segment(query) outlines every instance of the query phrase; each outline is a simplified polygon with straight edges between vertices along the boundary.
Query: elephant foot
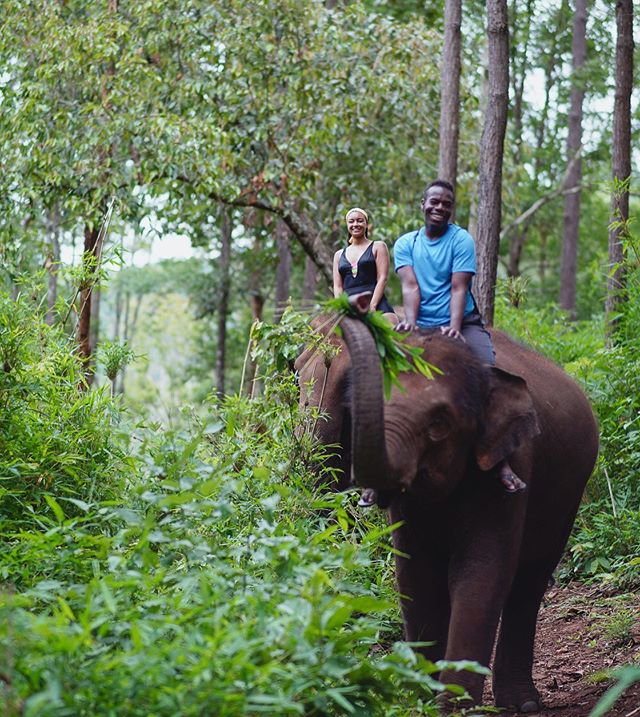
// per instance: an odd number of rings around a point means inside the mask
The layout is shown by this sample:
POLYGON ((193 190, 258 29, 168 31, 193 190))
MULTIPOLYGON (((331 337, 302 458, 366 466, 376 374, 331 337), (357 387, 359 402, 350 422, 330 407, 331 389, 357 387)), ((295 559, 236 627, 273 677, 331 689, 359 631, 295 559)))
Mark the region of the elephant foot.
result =
POLYGON ((539 712, 542 708, 541 700, 537 690, 533 685, 525 689, 510 688, 502 689, 494 687, 494 694, 496 706, 513 712, 529 714, 539 712))

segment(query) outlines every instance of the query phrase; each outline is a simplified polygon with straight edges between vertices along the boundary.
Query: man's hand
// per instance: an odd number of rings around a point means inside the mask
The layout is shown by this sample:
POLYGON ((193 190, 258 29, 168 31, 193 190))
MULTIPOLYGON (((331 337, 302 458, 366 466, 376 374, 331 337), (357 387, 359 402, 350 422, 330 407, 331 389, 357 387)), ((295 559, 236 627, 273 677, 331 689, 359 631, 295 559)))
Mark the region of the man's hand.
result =
POLYGON ((417 327, 415 323, 405 319, 405 320, 399 322, 393 327, 395 331, 402 332, 411 332, 415 331, 417 327))
POLYGON ((455 339, 459 339, 466 343, 466 341, 460 331, 450 326, 441 326, 440 329, 442 334, 449 336, 455 339))

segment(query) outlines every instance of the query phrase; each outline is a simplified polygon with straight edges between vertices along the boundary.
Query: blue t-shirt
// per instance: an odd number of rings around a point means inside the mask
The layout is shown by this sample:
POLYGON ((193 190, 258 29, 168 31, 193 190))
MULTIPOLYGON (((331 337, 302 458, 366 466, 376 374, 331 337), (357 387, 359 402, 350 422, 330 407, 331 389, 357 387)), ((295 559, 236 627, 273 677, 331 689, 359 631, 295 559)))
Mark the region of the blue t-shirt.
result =
MULTIPOLYGON (((418 232, 414 231, 400 236, 394 246, 394 262, 396 271, 405 266, 412 266, 420 289, 420 304, 417 319, 418 326, 429 327, 450 325, 450 305, 452 281, 452 272, 466 272, 475 274, 476 270, 475 248, 473 239, 465 229, 450 223, 446 232, 438 239, 428 239, 424 226, 418 232)), ((464 315, 466 316, 474 311, 474 303, 469 289, 466 301, 464 315)))

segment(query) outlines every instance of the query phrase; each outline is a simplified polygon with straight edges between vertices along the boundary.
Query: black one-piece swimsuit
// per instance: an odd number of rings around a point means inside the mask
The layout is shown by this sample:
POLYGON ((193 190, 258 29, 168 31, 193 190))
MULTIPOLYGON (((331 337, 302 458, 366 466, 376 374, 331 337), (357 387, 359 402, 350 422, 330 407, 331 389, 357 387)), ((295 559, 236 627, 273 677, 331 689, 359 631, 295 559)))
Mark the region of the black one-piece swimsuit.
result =
MULTIPOLYGON (((343 281, 343 287, 345 292, 349 295, 357 294, 368 291, 373 292, 377 282, 377 269, 375 259, 373 252, 373 243, 372 241, 360 257, 357 263, 357 272, 354 277, 351 264, 346 256, 346 247, 343 251, 339 261, 338 269, 343 281)), ((393 313, 394 311, 384 294, 383 294, 376 310, 386 313, 393 313)))

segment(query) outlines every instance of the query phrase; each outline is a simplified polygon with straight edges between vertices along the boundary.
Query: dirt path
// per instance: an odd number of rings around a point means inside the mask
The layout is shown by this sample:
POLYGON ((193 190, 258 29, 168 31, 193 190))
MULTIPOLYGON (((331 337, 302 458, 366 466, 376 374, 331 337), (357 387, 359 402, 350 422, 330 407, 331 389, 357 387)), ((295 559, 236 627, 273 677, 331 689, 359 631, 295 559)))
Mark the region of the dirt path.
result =
MULTIPOLYGON (((626 664, 640 664, 640 594, 608 595, 593 587, 572 585, 566 587, 554 588, 547 593, 539 618, 534 666, 534 679, 541 694, 544 707, 537 717, 587 717, 600 698, 612 684, 602 673, 606 670, 626 664)), ((606 717, 640 717, 640 684, 636 682, 608 713, 606 717)))

